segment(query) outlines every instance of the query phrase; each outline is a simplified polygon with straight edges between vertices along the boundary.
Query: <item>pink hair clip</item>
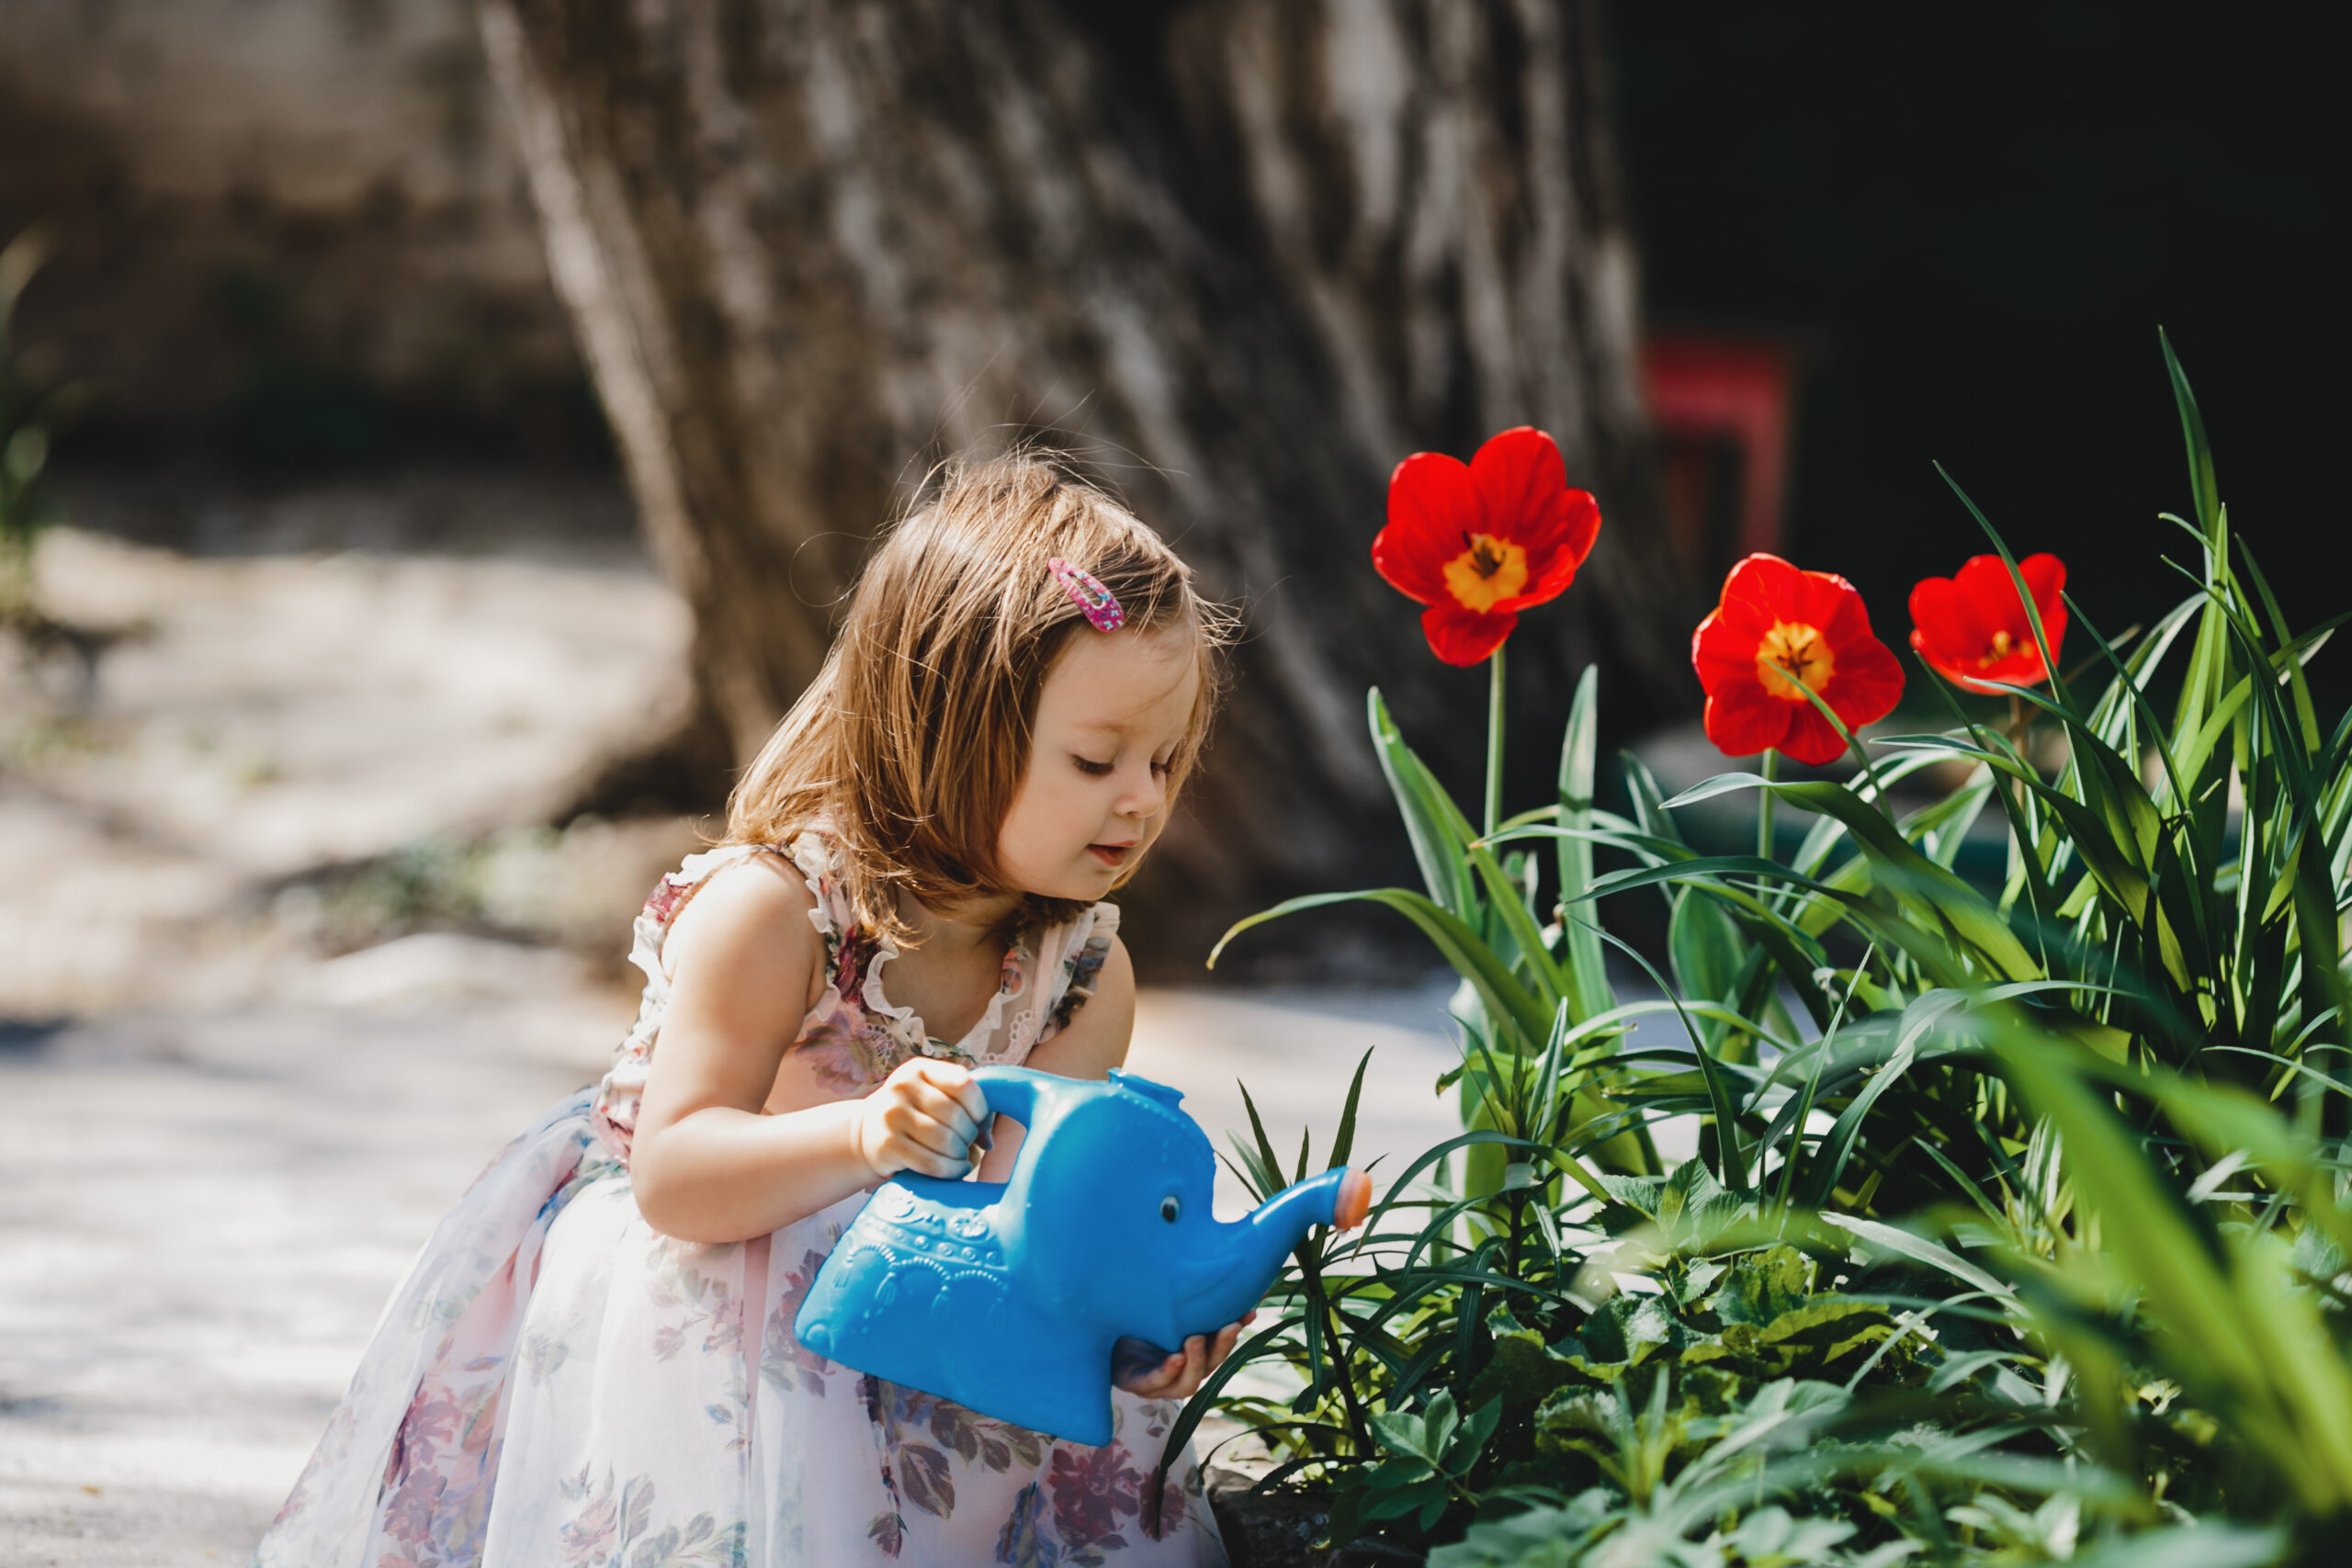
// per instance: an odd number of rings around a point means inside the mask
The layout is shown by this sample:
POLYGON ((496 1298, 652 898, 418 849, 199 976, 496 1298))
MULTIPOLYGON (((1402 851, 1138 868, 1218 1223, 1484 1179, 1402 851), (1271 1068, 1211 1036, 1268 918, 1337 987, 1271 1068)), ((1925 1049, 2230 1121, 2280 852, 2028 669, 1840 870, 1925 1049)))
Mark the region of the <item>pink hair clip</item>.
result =
POLYGON ((1124 610, 1114 594, 1096 577, 1056 556, 1047 561, 1048 569, 1095 629, 1107 633, 1119 629, 1125 623, 1124 610))

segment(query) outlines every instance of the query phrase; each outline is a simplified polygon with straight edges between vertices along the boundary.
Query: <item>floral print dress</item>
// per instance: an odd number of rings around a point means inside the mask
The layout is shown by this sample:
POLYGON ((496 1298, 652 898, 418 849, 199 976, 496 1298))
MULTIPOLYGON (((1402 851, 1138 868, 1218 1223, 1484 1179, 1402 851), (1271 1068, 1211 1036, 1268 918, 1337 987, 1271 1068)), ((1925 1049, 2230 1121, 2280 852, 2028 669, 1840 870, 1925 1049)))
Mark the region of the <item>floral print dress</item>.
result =
POLYGON ((633 959, 648 976, 641 1012, 604 1081, 556 1107, 502 1152, 438 1228, 390 1303, 340 1407, 254 1560, 261 1568, 779 1568, 785 1564, 1013 1564, 1195 1568, 1226 1561, 1190 1452, 1172 1466, 1153 1523, 1145 1495, 1177 1405, 1114 1393, 1114 1440, 1098 1449, 1059 1441, 832 1363, 798 1345, 791 1326, 812 1277, 866 1196, 860 1193, 766 1236, 715 1247, 658 1235, 638 1213, 628 1174, 630 1136, 670 992, 662 950, 676 911, 713 874, 758 854, 785 856, 808 882, 827 955, 824 989, 785 1062, 842 1097, 866 1092, 915 1053, 971 1064, 1020 1062, 1081 1007, 1108 952, 1118 911, 1105 904, 1011 944, 997 997, 963 1042, 936 1042, 881 989, 893 945, 858 929, 836 874, 832 843, 813 829, 781 846, 732 845, 690 858, 658 887, 636 923, 633 959))

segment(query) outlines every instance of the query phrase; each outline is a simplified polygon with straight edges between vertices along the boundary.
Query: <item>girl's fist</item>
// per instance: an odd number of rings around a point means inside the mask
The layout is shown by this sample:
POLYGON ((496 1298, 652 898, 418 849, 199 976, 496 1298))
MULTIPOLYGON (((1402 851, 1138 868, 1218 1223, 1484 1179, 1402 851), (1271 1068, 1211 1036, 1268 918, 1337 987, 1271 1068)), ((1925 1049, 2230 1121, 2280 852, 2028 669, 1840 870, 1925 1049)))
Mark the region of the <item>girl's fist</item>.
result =
POLYGON ((1182 1349, 1172 1352, 1158 1364, 1123 1369, 1114 1380, 1118 1387, 1144 1398, 1188 1400, 1232 1352, 1242 1330, 1258 1317, 1254 1308, 1236 1323, 1227 1325, 1212 1337, 1196 1334, 1189 1337, 1182 1349))
POLYGON ((851 1132, 854 1149, 877 1178, 887 1178, 903 1169, 952 1180, 968 1174, 974 1145, 989 1117, 985 1099, 967 1068, 919 1055, 904 1063, 865 1098, 851 1132))

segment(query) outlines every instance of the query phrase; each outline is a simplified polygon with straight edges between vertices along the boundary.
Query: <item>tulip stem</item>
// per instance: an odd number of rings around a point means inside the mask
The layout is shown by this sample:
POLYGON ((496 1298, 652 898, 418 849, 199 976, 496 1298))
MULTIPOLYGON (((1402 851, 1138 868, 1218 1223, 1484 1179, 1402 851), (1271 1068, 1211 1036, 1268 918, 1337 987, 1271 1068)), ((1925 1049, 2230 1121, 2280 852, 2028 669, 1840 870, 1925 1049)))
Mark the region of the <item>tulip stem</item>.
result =
POLYGON ((1505 668, 1503 649, 1498 647, 1489 658, 1490 678, 1483 836, 1491 837, 1497 830, 1500 820, 1505 714, 1505 668))
MULTIPOLYGON (((1759 816, 1758 834, 1758 855, 1759 859, 1771 860, 1774 854, 1776 792, 1769 787, 1759 791, 1759 816)), ((1768 748, 1762 754, 1760 770, 1762 778, 1769 784, 1777 778, 1777 751, 1768 748)))

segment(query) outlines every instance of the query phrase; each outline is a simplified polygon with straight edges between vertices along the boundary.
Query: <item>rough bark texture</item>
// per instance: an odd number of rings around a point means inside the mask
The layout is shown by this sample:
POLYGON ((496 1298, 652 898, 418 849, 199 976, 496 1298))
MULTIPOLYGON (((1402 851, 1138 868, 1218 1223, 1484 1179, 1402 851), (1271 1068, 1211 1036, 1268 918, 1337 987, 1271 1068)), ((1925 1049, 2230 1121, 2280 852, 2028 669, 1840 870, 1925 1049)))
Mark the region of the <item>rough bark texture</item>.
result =
POLYGON ((1480 687, 1428 657, 1408 604, 1367 569, 1390 468, 1412 449, 1468 452, 1493 430, 1528 422, 1551 431, 1608 517, 1600 547, 1563 604, 1527 615, 1511 646, 1519 703, 1555 734, 1571 670, 1599 652, 1617 696, 1640 705, 1684 680, 1687 595, 1657 536, 1634 383, 1635 276, 1601 110, 1591 0, 1218 0, 1106 7, 1017 0, 481 0, 485 44, 515 116, 556 276, 604 397, 657 554, 692 602, 711 749, 744 758, 819 663, 833 606, 869 536, 939 456, 974 442, 1054 432, 1091 459, 1249 620, 1236 699, 1159 872, 1209 928, 1266 897, 1368 870, 1360 845, 1396 838, 1361 716, 1363 687, 1379 682, 1428 750, 1475 755, 1480 687))

